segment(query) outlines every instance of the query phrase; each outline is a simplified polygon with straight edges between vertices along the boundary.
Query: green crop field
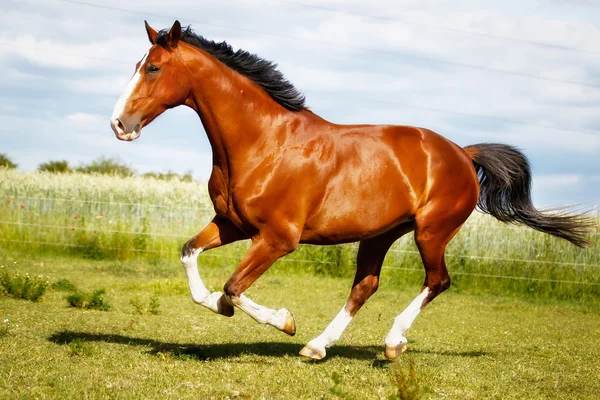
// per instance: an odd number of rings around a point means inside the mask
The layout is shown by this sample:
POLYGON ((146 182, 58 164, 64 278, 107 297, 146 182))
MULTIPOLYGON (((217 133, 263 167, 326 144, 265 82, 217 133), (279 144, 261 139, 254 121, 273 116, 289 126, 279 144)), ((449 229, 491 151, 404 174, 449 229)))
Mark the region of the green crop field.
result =
MULTIPOLYGON (((287 307, 296 315, 298 334, 291 338, 269 327, 260 326, 238 310, 232 319, 219 316, 191 302, 178 254, 182 244, 213 217, 204 183, 68 174, 27 173, 0 169, 0 274, 15 280, 41 275, 50 285, 37 302, 0 295, 0 398, 390 398, 399 391, 393 371, 408 373, 411 361, 423 398, 498 399, 547 398, 597 398, 600 348, 600 249, 600 227, 588 236, 595 245, 584 250, 525 228, 501 225, 487 216, 474 214, 449 247, 447 261, 454 285, 420 314, 409 334, 409 350, 395 364, 383 359, 383 341, 394 317, 416 296, 423 278, 422 266, 410 235, 398 241, 386 259, 380 287, 323 362, 308 361, 297 355, 304 344, 321 332, 344 304, 351 285, 356 246, 303 246, 277 263, 248 292, 254 300, 274 308, 287 307), (70 307, 66 299, 73 290, 89 293, 104 288, 108 311, 70 307)), ((200 255, 201 276, 210 288, 219 290, 249 245, 245 241, 200 255)))

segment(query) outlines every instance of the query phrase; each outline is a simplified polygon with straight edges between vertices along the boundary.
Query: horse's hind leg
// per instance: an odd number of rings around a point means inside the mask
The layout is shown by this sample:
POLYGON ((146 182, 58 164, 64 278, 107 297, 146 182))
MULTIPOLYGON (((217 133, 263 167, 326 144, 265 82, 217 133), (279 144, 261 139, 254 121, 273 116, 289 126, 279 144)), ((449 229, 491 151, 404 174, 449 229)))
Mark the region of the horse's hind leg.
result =
POLYGON ((444 257, 444 253, 448 242, 452 239, 468 216, 468 213, 462 213, 451 218, 443 212, 430 212, 430 213, 416 217, 415 241, 419 250, 426 272, 425 282, 420 293, 403 312, 396 317, 393 325, 385 340, 385 356, 390 359, 395 358, 404 352, 407 344, 407 340, 404 335, 422 309, 438 295, 450 286, 450 278, 447 271, 444 257))
POLYGON ((332 346, 339 338, 354 316, 370 296, 377 290, 381 268, 386 254, 390 247, 399 237, 413 230, 413 222, 407 222, 379 236, 369 239, 360 242, 357 259, 357 269, 351 293, 345 305, 321 335, 309 342, 299 353, 304 356, 315 359, 323 359, 326 355, 326 349, 332 346))
POLYGON ((237 228, 227 221, 216 216, 202 231, 187 242, 183 247, 181 253, 181 262, 186 274, 192 298, 195 303, 205 306, 214 312, 227 316, 232 316, 234 312, 233 307, 223 298, 223 293, 219 292, 211 293, 205 286, 200 277, 197 264, 198 255, 203 251, 224 245, 239 240, 247 238, 237 228))

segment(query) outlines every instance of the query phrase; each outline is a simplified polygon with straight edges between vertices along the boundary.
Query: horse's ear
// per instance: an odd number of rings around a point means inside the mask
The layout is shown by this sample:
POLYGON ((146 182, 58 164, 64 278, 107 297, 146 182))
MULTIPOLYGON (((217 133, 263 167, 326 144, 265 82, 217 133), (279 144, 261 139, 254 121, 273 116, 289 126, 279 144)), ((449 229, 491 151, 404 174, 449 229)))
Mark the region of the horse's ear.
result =
POLYGON ((157 35, 158 35, 156 30, 155 30, 150 26, 146 20, 145 21, 145 27, 148 37, 149 41, 154 45, 156 43, 157 35))
POLYGON ((182 31, 180 21, 176 20, 173 25, 169 32, 168 37, 168 43, 170 47, 170 48, 174 49, 176 48, 181 37, 182 31))

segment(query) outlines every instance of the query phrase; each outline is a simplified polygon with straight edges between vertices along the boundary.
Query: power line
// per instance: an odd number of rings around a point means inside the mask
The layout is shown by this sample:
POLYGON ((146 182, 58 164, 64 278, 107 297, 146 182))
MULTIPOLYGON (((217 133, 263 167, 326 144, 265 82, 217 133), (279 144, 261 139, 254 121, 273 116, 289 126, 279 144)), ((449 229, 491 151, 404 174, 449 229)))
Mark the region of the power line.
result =
POLYGON ((16 48, 24 48, 32 50, 45 52, 50 53, 57 53, 70 56, 98 61, 102 61, 124 65, 132 65, 130 63, 123 61, 100 57, 86 55, 62 50, 52 49, 48 49, 41 46, 34 46, 23 44, 12 43, 4 41, 0 41, 0 46, 16 48))
MULTIPOLYGON (((585 87, 596 88, 600 88, 600 84, 569 80, 557 78, 541 77, 543 76, 523 72, 506 70, 480 65, 471 64, 414 54, 406 54, 394 51, 379 49, 372 49, 360 46, 356 46, 308 38, 301 38, 290 35, 278 34, 270 32, 258 30, 205 22, 190 20, 193 22, 202 25, 237 31, 252 33, 276 37, 297 41, 303 43, 308 41, 322 45, 347 48, 360 51, 379 54, 385 54, 402 57, 402 58, 419 60, 465 68, 479 70, 499 74, 503 74, 536 80, 553 82, 585 87)), ((178 18, 144 11, 112 6, 103 5, 75 0, 54 0, 61 2, 85 6, 150 16, 165 19, 169 18, 174 20, 178 18)))
MULTIPOLYGON (((465 117, 486 119, 492 121, 529 126, 546 129, 550 129, 581 134, 596 135, 600 134, 600 132, 595 131, 579 130, 567 128, 560 126, 555 126, 538 123, 507 118, 471 113, 440 108, 421 106, 394 101, 352 96, 344 93, 344 98, 364 102, 386 104, 407 108, 456 115, 465 117)), ((334 93, 317 90, 310 90, 307 91, 329 96, 335 96, 339 98, 339 93, 334 93)))
POLYGON ((423 27, 428 27, 446 31, 464 34, 516 42, 534 46, 551 48, 556 50, 577 52, 594 55, 600 55, 600 52, 583 49, 580 48, 550 43, 492 34, 484 32, 466 30, 416 21, 409 20, 396 17, 389 17, 377 15, 365 14, 350 11, 336 8, 318 5, 308 4, 286 0, 279 0, 279 2, 290 4, 295 6, 333 12, 343 13, 371 19, 393 22, 402 24, 423 27))
MULTIPOLYGON (((344 94, 345 98, 351 99, 362 102, 385 104, 406 108, 435 112, 473 118, 479 118, 499 122, 529 126, 546 129, 551 129, 573 133, 581 134, 598 135, 600 132, 572 129, 559 126, 548 125, 532 122, 500 117, 465 112, 441 108, 429 107, 415 105, 394 101, 368 98, 344 94)), ((71 52, 49 50, 42 47, 32 46, 24 46, 0 41, 0 46, 7 46, 17 48, 24 47, 38 51, 55 52, 71 56, 126 65, 131 64, 122 61, 79 54, 71 52)), ((339 93, 335 93, 318 90, 307 90, 310 92, 332 97, 339 97, 339 93)), ((69 0, 55 0, 58 1, 71 1, 69 0)))
POLYGON ((125 65, 130 65, 130 63, 122 61, 99 57, 79 54, 74 52, 70 52, 62 50, 53 49, 49 49, 39 46, 33 46, 25 44, 9 43, 11 42, 0 41, 0 46, 16 48, 24 48, 32 50, 45 52, 52 53, 57 53, 65 55, 99 61, 103 61, 107 62, 120 64, 125 65))
MULTIPOLYGON (((500 117, 465 112, 447 109, 415 105, 394 101, 375 99, 367 99, 361 96, 354 96, 345 94, 344 97, 363 102, 386 104, 405 108, 421 110, 454 115, 465 117, 484 119, 497 122, 521 125, 544 129, 550 129, 572 133, 594 135, 598 135, 600 132, 574 129, 559 126, 555 126, 532 122, 500 117)), ((126 65, 131 64, 119 60, 85 55, 59 50, 55 51, 36 46, 20 45, 0 41, 0 46, 7 46, 17 48, 24 47, 38 51, 55 52, 71 56, 126 65)), ((101 5, 73 0, 54 0, 56 1, 120 11, 150 15, 165 18, 170 18, 155 14, 142 11, 130 10, 111 6, 101 5)), ((339 93, 334 93, 318 90, 307 91, 327 96, 339 97, 339 93)), ((535 76, 531 77, 538 79, 548 79, 535 76)), ((240 28, 234 28, 226 27, 230 29, 244 30, 240 28)), ((269 33, 255 31, 256 33, 269 34, 269 33)), ((600 87, 600 85, 591 85, 595 87, 600 87)), ((274 34, 272 36, 282 36, 274 34)), ((207 25, 212 24, 200 23, 207 25)))

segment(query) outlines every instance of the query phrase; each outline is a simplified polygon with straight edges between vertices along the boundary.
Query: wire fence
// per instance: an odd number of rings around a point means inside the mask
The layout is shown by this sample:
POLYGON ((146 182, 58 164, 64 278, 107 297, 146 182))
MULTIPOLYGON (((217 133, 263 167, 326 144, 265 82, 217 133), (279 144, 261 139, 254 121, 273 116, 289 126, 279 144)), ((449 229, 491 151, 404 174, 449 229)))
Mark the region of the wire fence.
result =
MULTIPOLYGON (((74 244, 66 243, 58 243, 34 241, 29 241, 10 239, 0 239, 1 240, 6 242, 28 244, 34 244, 47 246, 68 247, 84 248, 88 246, 85 245, 74 244)), ((303 259, 285 258, 284 261, 294 263, 305 263, 310 264, 315 263, 332 265, 337 263, 321 260, 311 260, 303 259)), ((144 253, 156 253, 165 254, 180 255, 180 252, 145 249, 129 249, 129 251, 144 253)), ((210 254, 211 253, 203 253, 201 257, 210 257, 228 259, 239 260, 239 257, 234 256, 210 254)), ((100 249, 107 250, 121 250, 119 247, 108 247, 104 246, 100 249)))
MULTIPOLYGON (((501 279, 522 280, 529 281, 544 282, 555 283, 574 284, 578 284, 596 286, 600 286, 600 283, 579 281, 560 280, 537 278, 529 277, 509 276, 501 275, 485 274, 464 272, 458 271, 454 271, 449 274, 452 275, 461 275, 481 277, 501 279)), ((410 271, 422 272, 422 270, 411 268, 385 266, 381 269, 395 270, 410 271)))
MULTIPOLYGON (((12 206, 12 214, 6 214, 0 221, 0 243, 8 244, 81 249, 90 248, 90 244, 74 241, 73 236, 65 235, 43 234, 43 232, 53 231, 97 233, 103 235, 125 235, 157 239, 172 240, 159 249, 130 247, 124 250, 133 253, 178 256, 180 252, 173 250, 176 244, 181 245, 181 239, 189 239, 191 235, 183 233, 188 229, 181 225, 177 226, 180 233, 172 232, 157 232, 156 229, 165 229, 165 220, 161 219, 173 212, 195 215, 202 211, 204 223, 210 219, 214 211, 206 206, 187 206, 102 200, 55 197, 12 196, 4 194, 12 206), (149 213, 158 213, 153 230, 112 228, 99 219, 97 206, 102 206, 107 213, 111 208, 116 208, 114 218, 135 221, 135 226, 139 228, 139 213, 128 213, 132 209, 147 209, 149 213), (87 226, 69 216, 74 213, 76 204, 85 206, 81 211, 87 211, 89 220, 87 226), (24 228, 29 230, 26 236, 19 238, 10 237, 3 233, 3 227, 24 228), (24 215, 15 213, 19 210, 34 209, 38 210, 33 221, 28 221, 24 215), (52 219, 49 213, 59 213, 59 218, 52 219)), ((585 269, 596 270, 600 267, 599 262, 561 261, 490 255, 455 253, 448 251, 445 257, 463 260, 474 260, 486 262, 484 271, 457 270, 453 268, 449 274, 478 278, 593 286, 599 286, 597 275, 585 275, 580 272, 585 269), (564 267, 578 272, 569 275, 545 276, 521 276, 512 269, 512 273, 501 274, 501 263, 520 263, 528 265, 564 267), (563 277, 579 279, 554 279, 563 277)), ((285 257, 281 260, 286 263, 339 266, 340 262, 335 260, 320 259, 318 255, 309 254, 310 258, 302 258, 306 253, 296 252, 300 257, 285 257)), ((491 228, 517 232, 524 232, 523 228, 512 226, 499 226, 476 222, 467 222, 464 227, 484 232, 491 228)), ((417 250, 406 249, 406 242, 401 246, 395 246, 388 251, 392 254, 421 256, 417 250)), ((119 243, 106 241, 94 244, 98 250, 118 252, 125 249, 113 245, 119 243)), ((384 265, 385 270, 424 273, 424 268, 413 268, 384 265)), ((220 258, 237 262, 241 260, 242 255, 212 254, 205 254, 201 257, 220 258)), ((359 244, 351 244, 346 246, 356 252, 359 244)), ((598 235, 600 232, 590 232, 590 236, 598 235)), ((194 223, 194 230, 198 224, 197 218, 194 223)), ((329 252, 325 258, 332 259, 329 252)), ((510 238, 510 233, 502 236, 510 238)), ((24 232, 13 231, 20 234, 24 232)))
MULTIPOLYGON (((40 224, 29 223, 8 221, 0 221, 0 224, 41 228, 88 231, 108 233, 114 233, 130 235, 140 235, 160 237, 179 238, 189 239, 190 235, 183 235, 165 234, 150 232, 129 231, 115 230, 110 230, 95 228, 78 227, 40 224)), ((575 262, 567 262, 543 260, 525 259, 498 257, 471 255, 463 255, 446 253, 444 257, 450 257, 466 259, 472 259, 516 262, 547 265, 557 265, 583 267, 599 268, 600 264, 596 264, 575 262)), ((419 251, 391 249, 388 251, 394 253, 419 255, 419 251)), ((108 250, 116 250, 116 248, 105 248, 108 250)), ((40 242, 29 242, 32 243, 43 244, 40 242)), ((77 245, 80 247, 85 247, 85 245, 77 245)), ((17 242, 15 240, 10 241, 17 242)), ((63 244, 66 246, 69 244, 63 244)), ((357 248, 356 244, 354 247, 357 248)))
MULTIPOLYGON (((464 272, 462 271, 452 271, 450 275, 460 275, 500 279, 519 280, 553 283, 572 284, 583 285, 600 286, 600 283, 580 281, 564 280, 548 279, 531 277, 513 276, 464 272)), ((58 243, 34 241, 29 241, 10 239, 1 239, 5 242, 27 244, 50 246, 81 248, 86 247, 86 245, 82 245, 66 243, 58 243)), ((331 265, 337 263, 321 260, 311 260, 303 259, 285 258, 281 261, 293 263, 312 264, 327 264, 331 265)), ((381 269, 415 272, 424 273, 423 269, 385 266, 381 269)), ((134 252, 147 253, 155 253, 179 255, 179 252, 167 252, 155 250, 141 249, 129 249, 134 252)), ((222 259, 239 260, 239 257, 224 255, 218 255, 207 253, 203 253, 200 257, 210 257, 222 259)), ((101 247, 105 250, 119 250, 119 248, 113 247, 101 247)), ((501 258, 492 258, 495 260, 506 260, 501 258)), ((401 251, 408 254, 410 251, 401 251)), ((510 261, 516 261, 513 259, 507 259, 510 261)), ((526 260, 529 261, 538 261, 536 260, 526 260)), ((525 260, 516 260, 520 262, 525 260)), ((410 252, 414 253, 418 254, 418 252, 410 252)))

